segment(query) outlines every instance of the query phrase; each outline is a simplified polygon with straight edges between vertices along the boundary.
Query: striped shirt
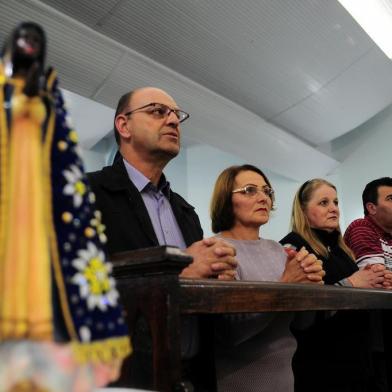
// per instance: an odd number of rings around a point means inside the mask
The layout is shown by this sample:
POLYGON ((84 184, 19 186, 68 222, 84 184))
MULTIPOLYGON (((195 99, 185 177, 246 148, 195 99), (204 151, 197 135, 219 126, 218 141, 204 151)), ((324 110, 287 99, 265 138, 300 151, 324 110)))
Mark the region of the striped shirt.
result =
POLYGON ((356 262, 359 267, 363 267, 368 264, 384 264, 388 269, 392 269, 392 236, 388 233, 384 232, 369 216, 365 216, 365 218, 358 219, 352 222, 347 229, 344 236, 344 240, 354 253, 356 258, 356 262))

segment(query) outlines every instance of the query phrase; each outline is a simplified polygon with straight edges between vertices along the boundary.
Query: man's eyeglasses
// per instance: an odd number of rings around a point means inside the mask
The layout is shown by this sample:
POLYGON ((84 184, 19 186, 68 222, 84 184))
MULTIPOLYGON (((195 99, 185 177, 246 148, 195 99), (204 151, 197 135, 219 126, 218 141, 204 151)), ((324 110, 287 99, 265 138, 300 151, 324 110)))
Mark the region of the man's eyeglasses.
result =
POLYGON ((269 198, 273 199, 274 195, 274 190, 268 186, 259 187, 254 185, 246 185, 245 187, 236 189, 231 192, 234 193, 241 193, 250 197, 256 196, 260 192, 265 194, 269 198))
POLYGON ((164 104, 158 103, 150 103, 146 105, 128 112, 124 113, 125 116, 128 116, 136 112, 144 110, 143 111, 158 119, 162 119, 169 116, 173 112, 177 117, 180 123, 181 123, 188 119, 190 116, 189 114, 179 109, 174 109, 164 104))

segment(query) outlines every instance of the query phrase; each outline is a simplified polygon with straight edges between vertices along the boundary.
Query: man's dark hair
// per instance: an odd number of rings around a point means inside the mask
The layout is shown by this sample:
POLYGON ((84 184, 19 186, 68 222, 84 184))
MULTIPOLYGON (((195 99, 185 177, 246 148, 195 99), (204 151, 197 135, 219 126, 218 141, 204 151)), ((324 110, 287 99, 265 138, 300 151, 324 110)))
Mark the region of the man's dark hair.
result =
POLYGON ((127 107, 135 91, 131 91, 127 93, 123 95, 122 95, 118 102, 114 118, 113 129, 115 138, 118 146, 119 147, 121 142, 119 133, 116 127, 115 121, 117 116, 123 112, 127 107))
POLYGON ((376 205, 377 205, 378 197, 378 188, 381 186, 385 186, 392 187, 392 178, 390 177, 384 177, 377 179, 370 182, 366 185, 364 190, 362 194, 362 198, 364 211, 366 217, 369 213, 366 207, 366 204, 370 202, 376 205))

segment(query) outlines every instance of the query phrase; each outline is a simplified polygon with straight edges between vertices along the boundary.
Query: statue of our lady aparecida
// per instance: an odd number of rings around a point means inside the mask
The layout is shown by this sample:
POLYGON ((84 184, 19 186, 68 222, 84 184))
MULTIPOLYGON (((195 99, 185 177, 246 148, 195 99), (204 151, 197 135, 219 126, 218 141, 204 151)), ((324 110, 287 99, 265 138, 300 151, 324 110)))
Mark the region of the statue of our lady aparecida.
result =
POLYGON ((20 24, 5 43, 0 64, 0 391, 50 391, 79 392, 90 391, 96 386, 101 386, 117 378, 122 359, 130 353, 131 349, 125 322, 114 280, 111 276, 111 265, 106 261, 103 247, 106 240, 99 213, 94 206, 94 195, 89 189, 78 148, 76 132, 70 126, 54 70, 44 71, 46 45, 45 34, 39 25, 30 22, 20 24))

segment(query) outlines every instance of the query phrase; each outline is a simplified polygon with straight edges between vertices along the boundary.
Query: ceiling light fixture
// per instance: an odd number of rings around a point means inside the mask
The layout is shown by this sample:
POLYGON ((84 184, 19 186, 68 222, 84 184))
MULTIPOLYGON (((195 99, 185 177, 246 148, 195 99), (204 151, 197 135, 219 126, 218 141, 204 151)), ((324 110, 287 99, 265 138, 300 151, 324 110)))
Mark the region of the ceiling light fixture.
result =
POLYGON ((341 5, 346 9, 357 22, 388 57, 392 60, 392 0, 338 0, 341 5))

